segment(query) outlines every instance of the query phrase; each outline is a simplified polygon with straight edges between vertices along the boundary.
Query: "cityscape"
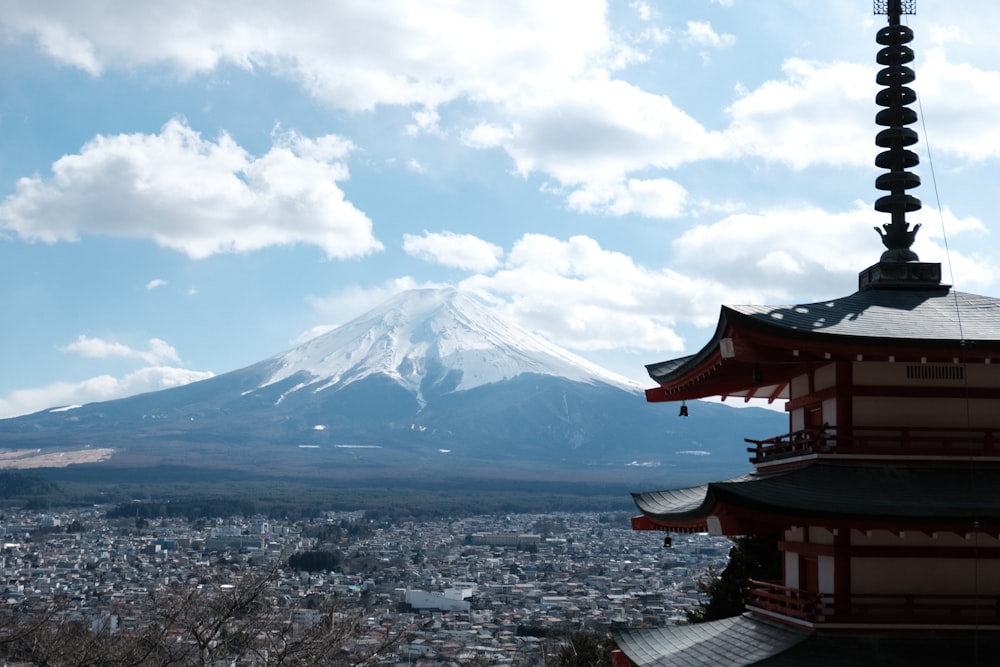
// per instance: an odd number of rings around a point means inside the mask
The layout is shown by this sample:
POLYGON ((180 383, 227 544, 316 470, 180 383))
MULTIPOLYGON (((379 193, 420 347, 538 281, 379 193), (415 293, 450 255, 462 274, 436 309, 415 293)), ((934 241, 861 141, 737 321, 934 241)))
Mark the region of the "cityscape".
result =
POLYGON ((177 584, 220 595, 246 578, 270 572, 263 595, 269 627, 293 626, 302 630, 327 621, 317 601, 334 602, 337 618, 364 610, 356 629, 341 648, 345 655, 367 656, 372 664, 544 664, 544 653, 573 631, 605 633, 615 628, 661 626, 678 622, 699 602, 698 580, 725 566, 731 541, 702 534, 674 535, 670 541, 630 529, 625 513, 514 514, 393 523, 367 520, 364 512, 330 512, 320 518, 290 522, 258 516, 187 520, 113 517, 110 508, 97 507, 60 512, 12 511, 4 515, 2 565, 6 614, 21 608, 58 610, 55 626, 70 620, 107 635, 141 632, 144 604, 177 584), (290 554, 335 553, 341 565, 333 570, 307 571, 288 567, 290 554))

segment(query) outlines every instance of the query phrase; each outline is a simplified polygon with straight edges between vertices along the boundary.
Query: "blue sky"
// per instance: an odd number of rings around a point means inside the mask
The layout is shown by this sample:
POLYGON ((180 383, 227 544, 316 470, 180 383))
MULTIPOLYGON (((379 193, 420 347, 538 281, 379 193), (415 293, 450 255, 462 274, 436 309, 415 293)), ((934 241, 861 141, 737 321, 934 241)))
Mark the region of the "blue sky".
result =
MULTIPOLYGON (((6 0, 0 7, 0 338, 0 417, 165 388, 249 365, 362 313, 403 288, 451 285, 475 291, 510 319, 612 370, 648 382, 642 365, 697 351, 712 332, 720 303, 807 303, 851 293, 859 271, 877 260, 882 248, 873 227, 889 221, 874 211, 875 30, 885 22, 866 1, 818 3, 813 0, 455 2, 444 0, 315 3, 311 1, 57 2, 6 0)), ((1000 5, 982 0, 960 4, 922 1, 914 18, 920 144, 923 209, 909 219, 924 224, 914 249, 924 261, 940 261, 959 290, 997 296, 1000 135, 1000 5)))

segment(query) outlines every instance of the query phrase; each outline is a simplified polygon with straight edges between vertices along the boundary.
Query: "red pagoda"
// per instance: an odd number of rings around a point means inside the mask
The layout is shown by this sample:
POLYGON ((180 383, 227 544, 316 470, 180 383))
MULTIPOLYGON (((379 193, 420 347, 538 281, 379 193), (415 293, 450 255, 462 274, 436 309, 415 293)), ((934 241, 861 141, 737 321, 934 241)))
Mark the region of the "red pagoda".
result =
POLYGON ((782 566, 781 580, 745 582, 745 614, 722 620, 663 628, 630 630, 616 634, 615 666, 722 665, 1000 665, 1000 299, 959 292, 941 282, 941 264, 922 262, 910 248, 920 225, 910 228, 905 214, 920 208, 920 200, 907 192, 921 182, 909 169, 916 165, 913 101, 912 30, 900 22, 901 15, 913 13, 914 0, 875 0, 876 13, 888 15, 888 25, 878 31, 878 125, 877 188, 884 192, 874 207, 892 217, 878 232, 885 247, 879 262, 860 272, 858 291, 848 296, 796 306, 723 306, 714 337, 696 354, 646 367, 658 386, 645 392, 649 402, 692 400, 710 396, 783 399, 789 416, 789 434, 748 441, 752 471, 739 478, 693 488, 632 494, 641 514, 632 520, 633 529, 738 536, 777 534, 782 566))

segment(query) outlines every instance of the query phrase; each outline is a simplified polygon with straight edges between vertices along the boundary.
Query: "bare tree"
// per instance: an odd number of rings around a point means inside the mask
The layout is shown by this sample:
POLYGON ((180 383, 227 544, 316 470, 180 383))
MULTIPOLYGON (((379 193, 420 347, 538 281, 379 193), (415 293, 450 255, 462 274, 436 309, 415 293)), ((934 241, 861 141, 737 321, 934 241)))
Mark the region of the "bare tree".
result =
POLYGON ((46 667, 97 665, 104 667, 204 667, 226 664, 290 667, 322 665, 368 665, 404 640, 406 634, 383 632, 359 649, 357 640, 363 636, 367 609, 358 605, 348 609, 332 600, 324 602, 296 621, 296 610, 277 606, 272 586, 280 572, 277 565, 262 573, 243 572, 230 584, 210 581, 206 576, 200 584, 178 584, 153 592, 142 604, 128 607, 127 614, 137 619, 127 627, 114 627, 110 611, 96 620, 84 620, 65 605, 53 605, 37 610, 26 608, 0 613, 0 658, 46 667))

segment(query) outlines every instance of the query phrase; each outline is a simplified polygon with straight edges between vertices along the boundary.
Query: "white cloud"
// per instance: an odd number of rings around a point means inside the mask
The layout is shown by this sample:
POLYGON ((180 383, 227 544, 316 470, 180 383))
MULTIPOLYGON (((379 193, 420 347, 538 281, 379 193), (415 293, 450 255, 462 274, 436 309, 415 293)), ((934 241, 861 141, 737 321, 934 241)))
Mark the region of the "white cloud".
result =
POLYGON ((19 179, 16 192, 0 204, 0 226, 13 231, 27 241, 74 241, 84 234, 153 239, 159 245, 186 253, 190 258, 202 258, 219 253, 248 252, 276 245, 309 244, 321 247, 330 258, 351 258, 383 249, 372 235, 372 221, 348 202, 335 182, 348 178, 347 166, 341 161, 351 149, 350 143, 333 135, 311 139, 292 133, 279 136, 270 151, 255 159, 225 134, 214 141, 206 140, 180 120, 169 121, 158 135, 99 136, 86 144, 79 154, 65 156, 52 165, 52 178, 33 177, 19 179))
POLYGON ((566 347, 579 350, 643 349, 678 352, 685 344, 676 330, 679 323, 705 324, 714 318, 721 286, 704 281, 699 283, 668 269, 651 270, 638 265, 624 254, 603 249, 595 240, 585 236, 575 236, 565 241, 541 234, 526 234, 514 245, 504 266, 491 275, 481 274, 462 281, 460 287, 491 296, 507 315, 527 329, 540 333, 566 347))
POLYGON ((652 168, 673 168, 688 162, 722 155, 727 149, 721 135, 709 132, 698 122, 675 106, 667 97, 649 93, 631 84, 617 80, 590 80, 564 84, 558 91, 510 102, 513 120, 508 124, 480 124, 462 137, 468 146, 476 148, 503 148, 512 158, 520 175, 543 172, 551 175, 564 185, 600 185, 625 181, 627 173, 652 168))
MULTIPOLYGON (((651 180, 664 177, 649 171, 673 169, 693 162, 754 156, 800 169, 816 164, 870 165, 874 84, 872 61, 823 63, 794 57, 784 63, 784 76, 755 86, 729 107, 730 128, 713 132, 669 98, 615 78, 648 57, 628 44, 643 39, 611 25, 612 12, 602 0, 552 0, 548 2, 468 3, 432 0, 414 5, 404 1, 315 3, 293 0, 279 4, 247 0, 237 13, 219 3, 189 2, 184 11, 168 12, 155 4, 108 0, 100 13, 80 4, 40 5, 29 0, 10 0, 0 5, 0 20, 9 34, 33 41, 52 58, 96 75, 108 68, 133 70, 168 65, 187 76, 214 71, 227 64, 291 79, 335 109, 371 110, 384 106, 406 107, 409 117, 401 132, 459 138, 469 147, 506 151, 520 174, 544 173, 561 186, 550 190, 568 196, 596 192, 636 178, 651 180)), ((953 25, 934 18, 926 30, 936 48, 920 52, 920 95, 940 99, 935 140, 946 151, 977 160, 1000 156, 1000 129, 990 122, 1000 106, 1000 74, 948 62, 943 47, 994 49, 981 35, 988 20, 953 25)), ((365 217, 343 201, 343 193, 332 184, 324 199, 347 223, 349 240, 316 239, 318 225, 281 235, 269 221, 245 234, 195 240, 189 234, 156 236, 159 242, 196 256, 294 242, 318 243, 333 257, 353 256, 380 248, 365 230, 365 217)), ((703 19, 687 20, 683 41, 709 51, 729 47, 735 39, 703 19)), ((646 25, 657 17, 651 2, 630 1, 631 15, 646 25)), ((314 171, 304 188, 313 193, 318 176, 314 171)), ((992 17, 992 8, 978 5, 975 13, 992 17)), ((716 5, 733 6, 732 0, 713 0, 716 5)), ((609 206, 593 206, 594 212, 608 212, 609 206)), ((263 195, 250 186, 249 199, 263 195)))
POLYGON ((303 336, 316 337, 312 333, 327 330, 361 315, 382 302, 403 291, 425 287, 432 288, 446 287, 445 283, 418 281, 408 275, 391 279, 371 287, 365 287, 355 284, 346 285, 337 289, 334 293, 323 296, 310 296, 305 300, 319 316, 337 325, 324 324, 312 328, 295 338, 304 343, 303 336))
POLYGON ((212 372, 203 372, 171 367, 155 366, 140 369, 119 378, 109 375, 102 375, 79 382, 58 382, 39 388, 17 390, 0 400, 0 418, 7 418, 65 405, 81 405, 94 402, 106 401, 142 393, 170 388, 213 377, 212 372))
POLYGON ((417 159, 411 159, 406 162, 406 168, 410 171, 417 174, 425 174, 427 170, 417 159))
POLYGON ((156 338, 149 339, 146 350, 137 350, 124 344, 81 335, 74 342, 62 347, 63 351, 78 354, 82 357, 104 359, 112 358, 133 359, 140 360, 149 364, 161 364, 165 362, 179 362, 180 360, 175 349, 163 340, 156 338))
POLYGON ((159 287, 165 286, 169 283, 166 280, 157 278, 149 281, 145 286, 146 290, 151 290, 155 289, 159 287))
POLYGON ((684 213, 687 194, 684 188, 675 182, 668 179, 630 179, 626 182, 614 184, 608 187, 597 184, 590 184, 574 191, 567 198, 568 205, 571 209, 586 213, 602 213, 619 216, 635 213, 650 218, 676 218, 684 213))
POLYGON ((1000 129, 994 121, 1000 107, 1000 72, 983 70, 969 65, 949 62, 944 49, 928 49, 918 72, 920 84, 919 93, 922 103, 921 110, 932 134, 923 140, 932 143, 936 155, 947 154, 974 161, 1000 158, 1000 129))
MULTIPOLYGON (((831 213, 815 207, 804 206, 730 215, 711 224, 696 226, 684 232, 673 244, 675 267, 682 272, 731 285, 752 284, 760 290, 756 299, 746 303, 762 303, 787 298, 794 288, 796 295, 848 293, 856 284, 854 277, 859 271, 876 262, 884 249, 873 228, 887 222, 885 215, 875 212, 868 203, 857 201, 853 209, 838 213, 831 213)), ((925 261, 951 261, 962 284, 968 287, 989 284, 998 273, 987 260, 963 256, 956 250, 947 251, 937 243, 941 228, 937 211, 925 206, 922 210, 909 215, 907 219, 923 225, 912 249, 925 261)), ((945 225, 952 235, 984 232, 982 223, 974 219, 959 220, 947 210, 944 216, 945 225)))
POLYGON ((635 10, 640 20, 645 21, 651 20, 653 13, 651 6, 644 0, 635 0, 628 5, 635 10))
POLYGON ((688 21, 684 35, 686 41, 698 46, 718 49, 728 47, 735 43, 735 36, 730 34, 718 34, 708 21, 688 21))
POLYGON ((732 123, 725 133, 730 146, 729 155, 733 158, 750 155, 785 164, 797 170, 819 164, 870 166, 873 159, 874 121, 874 97, 877 90, 870 67, 846 63, 823 64, 790 58, 783 66, 786 79, 768 81, 752 91, 746 93, 728 108, 732 123))
POLYGON ((301 333, 297 336, 291 342, 293 346, 298 346, 314 339, 339 327, 339 325, 322 324, 314 326, 301 333))
POLYGON ((440 124, 440 116, 437 110, 431 109, 423 109, 413 112, 412 116, 414 122, 406 127, 406 134, 413 136, 421 134, 442 135, 443 133, 440 124))
MULTIPOLYGON (((448 136, 439 109, 455 101, 469 102, 465 112, 451 117, 466 145, 504 149, 522 174, 545 172, 567 187, 622 182, 632 170, 667 167, 719 153, 723 146, 665 96, 650 94, 611 75, 646 58, 610 27, 606 3, 601 0, 554 0, 546 2, 476 3, 456 5, 448 0, 430 0, 415 6, 402 0, 321 4, 290 0, 279 7, 267 2, 244 2, 237 13, 215 3, 188 3, 183 12, 162 12, 143 4, 112 0, 100 13, 69 5, 43 11, 28 1, 14 1, 0 10, 0 19, 9 32, 35 38, 58 27, 63 41, 71 37, 80 46, 70 49, 57 48, 53 40, 39 40, 40 47, 53 58, 96 74, 109 67, 138 68, 167 63, 188 74, 211 71, 226 63, 249 69, 263 69, 297 81, 312 94, 337 108, 368 109, 391 105, 415 108, 404 133, 448 136), (114 12, 113 28, 102 16, 114 12)), ((241 247, 230 237, 230 244, 185 244, 185 253, 201 253, 241 247)), ((695 26, 698 39, 725 42, 725 37, 695 26)), ((648 2, 632 5, 644 21, 652 18, 648 2)))
POLYGON ((403 234, 403 248, 406 253, 422 260, 469 271, 487 272, 496 268, 503 254, 502 248, 469 234, 458 234, 450 232, 430 232, 424 231, 422 235, 403 234))
POLYGON ((380 104, 433 108, 460 97, 502 99, 527 76, 537 81, 560 81, 601 59, 614 60, 621 50, 609 34, 603 0, 551 0, 547 2, 471 3, 456 5, 448 0, 429 0, 416 4, 401 0, 317 3, 306 0, 290 0, 280 3, 243 1, 236 12, 230 5, 208 2, 186 2, 183 11, 170 11, 160 6, 121 0, 105 2, 100 11, 70 3, 55 10, 27 0, 4 2, 0 18, 7 32, 33 38, 50 57, 95 74, 112 67, 131 69, 165 63, 188 75, 209 71, 227 63, 247 69, 268 69, 298 81, 317 97, 338 108, 371 109, 380 104))

